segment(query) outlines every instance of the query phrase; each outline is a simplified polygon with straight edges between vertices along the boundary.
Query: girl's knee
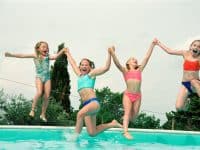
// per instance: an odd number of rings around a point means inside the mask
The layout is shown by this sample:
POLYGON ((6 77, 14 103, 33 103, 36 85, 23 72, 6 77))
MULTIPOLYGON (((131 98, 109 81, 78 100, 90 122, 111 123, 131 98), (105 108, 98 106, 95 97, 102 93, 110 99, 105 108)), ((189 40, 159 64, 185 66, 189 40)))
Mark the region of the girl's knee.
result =
POLYGON ((182 104, 178 104, 180 103, 176 104, 176 110, 178 111, 183 109, 184 105, 182 104))
POLYGON ((45 99, 48 100, 50 96, 50 94, 46 94, 45 92, 45 99))
POLYGON ((37 91, 36 95, 39 97, 41 97, 43 93, 41 92, 43 91, 37 91))
POLYGON ((181 110, 184 106, 186 101, 187 101, 188 95, 187 97, 188 92, 184 90, 185 91, 181 91, 178 96, 176 101, 176 105, 175 106, 177 110, 181 110))
POLYGON ((88 134, 93 137, 96 135, 96 132, 92 130, 88 130, 88 134))
POLYGON ((77 114, 77 118, 81 118, 85 117, 85 113, 83 113, 79 111, 77 114))

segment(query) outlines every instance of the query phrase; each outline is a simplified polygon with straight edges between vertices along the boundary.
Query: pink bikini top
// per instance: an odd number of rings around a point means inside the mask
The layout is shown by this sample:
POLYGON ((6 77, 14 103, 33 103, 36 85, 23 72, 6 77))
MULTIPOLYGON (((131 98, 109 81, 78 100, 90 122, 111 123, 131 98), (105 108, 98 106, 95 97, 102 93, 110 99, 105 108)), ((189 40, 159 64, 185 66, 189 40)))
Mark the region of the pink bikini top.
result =
POLYGON ((129 71, 125 73, 124 74, 124 78, 126 82, 128 79, 135 79, 141 81, 142 80, 142 76, 140 71, 138 70, 132 70, 134 71, 129 71))

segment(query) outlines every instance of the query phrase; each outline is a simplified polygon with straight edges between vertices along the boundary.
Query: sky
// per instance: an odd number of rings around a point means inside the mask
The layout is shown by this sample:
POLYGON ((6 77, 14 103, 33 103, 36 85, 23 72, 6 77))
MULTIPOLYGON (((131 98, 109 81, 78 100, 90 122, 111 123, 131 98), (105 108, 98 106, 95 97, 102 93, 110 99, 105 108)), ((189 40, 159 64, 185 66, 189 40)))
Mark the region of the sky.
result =
MULTIPOLYGON (((121 0, 40 0, 0 0, 0 75, 0 89, 4 89, 5 93, 10 94, 22 94, 26 97, 31 100, 35 93, 35 67, 32 59, 5 58, 3 54, 7 51, 14 53, 33 53, 35 44, 39 41, 47 41, 50 49, 50 54, 56 53, 57 46, 64 41, 67 48, 68 46, 73 56, 78 64, 81 59, 86 57, 94 61, 97 68, 104 65, 107 57, 107 48, 113 45, 116 47, 116 54, 123 65, 129 57, 133 56, 141 62, 146 53, 151 42, 156 37, 169 47, 176 49, 188 49, 190 43, 195 39, 200 39, 199 27, 200 23, 199 15, 200 1, 196 0, 121 0)), ((179 56, 169 55, 158 47, 155 47, 152 55, 146 67, 143 72, 142 97, 141 111, 150 115, 154 115, 161 120, 161 124, 166 121, 165 113, 175 110, 175 103, 178 91, 181 84, 183 59, 179 56)), ((100 89, 104 87, 108 87, 114 92, 123 92, 126 88, 122 75, 112 62, 110 70, 103 75, 97 77, 96 85, 95 89, 100 89)), ((79 105, 79 96, 77 92, 76 77, 72 70, 71 66, 68 67, 71 81, 71 96, 70 96, 72 107, 77 109, 79 105)))

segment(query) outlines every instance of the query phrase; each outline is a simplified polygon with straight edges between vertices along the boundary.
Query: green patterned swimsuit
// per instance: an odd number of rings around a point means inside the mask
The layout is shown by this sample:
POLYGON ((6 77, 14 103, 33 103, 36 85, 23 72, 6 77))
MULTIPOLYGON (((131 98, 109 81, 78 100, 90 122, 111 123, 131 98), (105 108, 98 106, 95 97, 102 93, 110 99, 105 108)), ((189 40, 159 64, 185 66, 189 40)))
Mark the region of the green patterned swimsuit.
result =
POLYGON ((36 78, 40 78, 40 80, 44 83, 49 80, 50 80, 50 76, 49 65, 49 55, 48 55, 42 59, 36 58, 34 60, 35 65, 36 69, 36 78))

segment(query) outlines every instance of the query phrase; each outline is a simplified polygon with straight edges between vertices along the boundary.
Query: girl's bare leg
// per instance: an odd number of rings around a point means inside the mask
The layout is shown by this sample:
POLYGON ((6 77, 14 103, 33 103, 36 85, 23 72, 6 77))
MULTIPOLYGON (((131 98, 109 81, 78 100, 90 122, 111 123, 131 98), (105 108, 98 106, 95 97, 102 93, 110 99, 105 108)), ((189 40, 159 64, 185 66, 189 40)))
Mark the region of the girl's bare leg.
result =
POLYGON ((187 98, 188 92, 187 90, 184 86, 180 86, 182 87, 180 88, 176 102, 176 109, 179 110, 183 109, 185 105, 185 102, 187 98))
POLYGON ((116 128, 114 127, 122 128, 123 126, 115 120, 114 120, 109 123, 101 124, 97 126, 96 125, 96 115, 92 115, 90 116, 86 116, 85 118, 85 122, 87 129, 88 132, 90 136, 95 136, 105 130, 111 128, 116 128))
POLYGON ((123 122, 124 134, 125 138, 130 139, 132 139, 133 138, 128 131, 129 120, 130 120, 131 115, 132 103, 128 97, 128 95, 127 97, 124 93, 123 100, 124 114, 123 118, 123 122))
POLYGON ((85 106, 78 112, 77 116, 76 129, 76 133, 80 133, 82 129, 83 125, 83 120, 85 120, 85 124, 87 128, 89 135, 94 136, 99 133, 105 130, 106 129, 114 127, 123 127, 115 120, 112 121, 112 122, 105 124, 103 124, 96 126, 96 113, 100 107, 98 106, 100 105, 95 102, 92 102, 85 106))
POLYGON ((35 109, 37 104, 38 99, 40 98, 43 92, 43 85, 42 81, 38 78, 37 77, 35 81, 36 87, 36 96, 35 94, 32 104, 31 112, 30 110, 29 116, 34 117, 35 113, 35 109))
POLYGON ((134 122, 134 121, 137 116, 139 112, 141 103, 141 99, 139 99, 135 101, 132 106, 132 110, 131 114, 130 121, 134 122))
POLYGON ((48 106, 50 93, 51 91, 51 81, 50 80, 46 81, 46 82, 44 86, 44 99, 42 107, 42 111, 40 117, 42 120, 46 122, 47 121, 46 116, 46 111, 48 106))
POLYGON ((198 80, 192 80, 191 83, 192 85, 195 89, 199 97, 200 97, 200 81, 198 80))
POLYGON ((81 131, 82 130, 84 117, 88 115, 90 113, 97 111, 99 108, 99 104, 96 103, 96 102, 92 102, 90 103, 85 106, 78 112, 76 121, 76 125, 75 132, 79 134, 81 131))

